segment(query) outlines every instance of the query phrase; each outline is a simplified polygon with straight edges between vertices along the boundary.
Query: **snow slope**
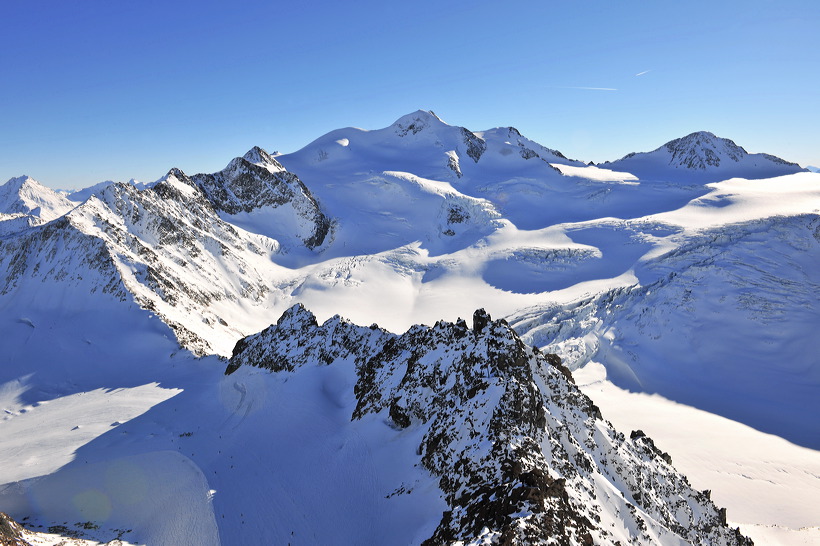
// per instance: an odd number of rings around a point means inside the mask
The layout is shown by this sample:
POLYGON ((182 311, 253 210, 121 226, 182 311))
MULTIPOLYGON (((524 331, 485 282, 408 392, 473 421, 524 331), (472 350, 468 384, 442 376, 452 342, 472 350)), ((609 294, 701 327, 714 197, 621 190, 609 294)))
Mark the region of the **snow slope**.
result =
POLYGON ((321 189, 328 177, 340 182, 352 183, 363 174, 378 174, 386 171, 407 173, 444 183, 448 182, 458 191, 469 196, 490 201, 501 214, 522 229, 537 229, 560 223, 631 214, 643 215, 681 206, 701 193, 697 188, 637 188, 632 174, 624 172, 601 177, 605 170, 568 159, 558 151, 546 148, 526 138, 512 127, 473 132, 465 128, 448 125, 431 112, 418 111, 401 118, 387 128, 373 131, 350 128, 333 131, 292 154, 278 156, 277 160, 289 170, 295 173, 314 191, 321 202, 332 201, 336 191, 325 192, 321 189))
POLYGON ((654 247, 633 264, 637 284, 565 304, 551 304, 519 313, 512 322, 527 340, 562 355, 574 370, 595 358, 607 367, 609 379, 625 389, 659 393, 669 398, 723 415, 816 449, 820 432, 816 422, 805 417, 819 410, 817 393, 820 388, 820 369, 814 356, 820 348, 812 332, 820 321, 818 262, 820 254, 820 216, 815 211, 820 210, 820 188, 814 174, 804 173, 772 180, 756 181, 733 180, 712 185, 711 193, 676 211, 647 217, 629 224, 634 237, 648 238, 655 228, 654 247))
POLYGON ((10 334, 27 335, 24 360, 18 354, 4 360, 2 369, 13 377, 32 367, 40 371, 19 381, 6 381, 2 390, 3 430, 13 435, 27 430, 24 441, 4 442, 0 457, 0 500, 3 509, 29 525, 48 527, 90 521, 101 528, 85 533, 102 541, 130 529, 124 538, 134 544, 235 544, 304 542, 325 544, 388 543, 397 534, 417 543, 434 528, 443 510, 435 480, 409 463, 391 471, 398 462, 414 456, 419 438, 411 434, 398 436, 378 419, 364 425, 350 423, 352 385, 345 369, 322 367, 296 377, 275 377, 264 371, 248 369, 226 378, 224 361, 213 357, 197 360, 177 351, 167 327, 154 331, 134 313, 118 312, 116 302, 99 301, 98 323, 80 316, 55 339, 62 347, 42 341, 55 338, 53 326, 64 321, 32 314, 30 323, 10 324, 10 334), (414 484, 422 503, 403 495, 385 498, 403 484, 414 484), (67 381, 63 366, 79 371, 67 381), (122 356, 115 349, 121 343, 129 344, 122 356))
MULTIPOLYGON (((179 454, 164 448, 144 451, 126 450, 110 458, 100 450, 84 451, 99 438, 109 435, 141 443, 141 436, 124 434, 123 424, 140 419, 146 412, 185 391, 194 378, 218 375, 221 365, 194 361, 187 351, 180 352, 172 331, 153 315, 99 290, 64 302, 60 310, 36 304, 19 308, 7 304, 1 317, 4 337, 15 340, 13 344, 6 342, 0 356, 0 430, 4 431, 0 449, 0 505, 20 521, 37 530, 66 535, 64 528, 104 542, 120 537, 133 544, 218 544, 215 519, 207 497, 208 488, 200 470, 179 454)), ((160 433, 173 421, 146 427, 145 436, 160 433)))

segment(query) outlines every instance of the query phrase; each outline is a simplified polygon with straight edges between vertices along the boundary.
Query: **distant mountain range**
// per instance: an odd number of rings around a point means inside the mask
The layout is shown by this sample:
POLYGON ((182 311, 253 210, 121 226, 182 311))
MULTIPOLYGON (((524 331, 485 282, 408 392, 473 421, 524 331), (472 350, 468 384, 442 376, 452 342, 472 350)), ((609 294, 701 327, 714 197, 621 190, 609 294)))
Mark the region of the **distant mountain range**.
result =
MULTIPOLYGON (((274 157, 257 146, 216 173, 188 175, 175 167, 155 183, 103 183, 64 196, 23 175, 0 186, 0 316, 7 341, 0 353, 0 391, 53 401, 98 389, 131 389, 150 384, 189 393, 128 422, 157 453, 180 449, 188 431, 210 439, 185 455, 204 477, 189 492, 216 490, 200 508, 211 521, 196 539, 208 544, 216 532, 224 543, 250 542, 262 520, 246 528, 246 514, 267 520, 303 509, 308 497, 276 490, 273 471, 244 499, 242 485, 219 477, 238 465, 257 466, 272 450, 293 449, 275 438, 303 438, 288 423, 304 419, 316 432, 316 453, 346 453, 308 459, 375 482, 362 489, 333 488, 333 503, 353 492, 397 526, 404 508, 415 514, 401 524, 407 542, 443 543, 493 541, 579 543, 746 543, 704 493, 695 492, 650 439, 635 431, 630 439, 610 427, 572 383, 570 371, 601 363, 610 382, 633 391, 653 393, 736 420, 810 448, 819 449, 820 373, 816 327, 820 322, 820 175, 768 154, 750 154, 730 140, 700 131, 610 163, 587 165, 528 139, 511 127, 477 131, 449 125, 431 112, 417 111, 380 130, 342 129, 326 134, 294 153, 274 157), (233 424, 237 440, 255 447, 242 452, 223 444, 216 422, 233 424), (344 467, 381 442, 395 442, 395 450, 366 456, 369 471, 344 467), (325 419, 345 423, 322 444, 325 419), (232 374, 222 379, 212 372, 229 356, 232 374), (291 398, 277 404, 265 397, 266 388, 291 398), (459 319, 483 307, 470 329, 459 319), (392 475, 382 465, 401 460, 392 475), (199 414, 180 400, 201 405, 199 414)), ((327 541, 335 517, 350 518, 343 543, 385 539, 384 531, 336 507, 312 541, 327 541)), ((10 489, 0 495, 0 511, 45 522, 80 516, 28 505, 10 489)), ((103 435, 81 449, 94 461, 121 459, 132 448, 125 437, 103 435)), ((53 476, 37 485, 57 496, 76 494, 56 468, 6 482, 53 476)), ((15 395, 4 402, 15 420, 38 408, 15 395)), ((139 540, 168 543, 171 531, 150 527, 139 540)), ((112 509, 123 525, 135 525, 135 512, 119 503, 112 509)), ((272 536, 279 544, 308 523, 287 530, 283 519, 272 536)))

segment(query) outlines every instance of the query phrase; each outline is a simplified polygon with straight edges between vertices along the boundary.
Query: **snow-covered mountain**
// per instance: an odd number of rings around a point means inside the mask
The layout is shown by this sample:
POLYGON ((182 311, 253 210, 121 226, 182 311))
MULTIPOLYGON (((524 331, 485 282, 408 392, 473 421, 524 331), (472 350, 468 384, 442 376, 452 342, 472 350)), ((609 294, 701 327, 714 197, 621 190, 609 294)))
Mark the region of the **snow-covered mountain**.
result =
POLYGON ((18 308, 26 308, 47 297, 30 283, 53 285, 58 292, 77 291, 110 293, 123 302, 133 302, 161 317, 173 330, 182 345, 198 354, 229 351, 236 338, 264 325, 265 310, 269 308, 274 274, 289 281, 292 276, 269 260, 272 253, 307 252, 324 242, 330 225, 307 190, 295 176, 274 167, 260 167, 239 157, 220 173, 190 177, 176 169, 143 191, 122 182, 106 186, 61 218, 0 243, 0 289, 18 308), (245 214, 265 215, 267 235, 249 232, 238 226, 248 224, 245 214), (236 226, 221 219, 220 214, 235 221, 236 226), (280 241, 268 237, 272 233, 281 233, 280 241))
MULTIPOLYGON (((77 204, 81 204, 90 198, 92 195, 96 195, 109 186, 113 185, 117 182, 111 180, 107 180, 79 190, 60 190, 60 192, 69 200, 77 204)), ((126 183, 141 190, 149 187, 154 183, 144 183, 132 178, 126 183)))
POLYGON ((0 237, 17 233, 31 227, 56 219, 71 210, 76 205, 63 196, 26 175, 10 179, 0 187, 0 237))
POLYGON ((804 171, 799 165, 766 153, 748 154, 745 149, 728 139, 718 137, 709 132, 699 131, 668 142, 654 151, 643 153, 631 153, 617 161, 604 163, 607 168, 626 171, 636 175, 642 180, 653 181, 669 181, 681 183, 697 183, 714 182, 735 177, 754 179, 769 178, 804 171))
MULTIPOLYGON (((706 191, 701 187, 659 188, 650 185, 642 187, 633 174, 607 165, 605 169, 568 159, 558 151, 544 147, 523 136, 515 128, 509 127, 474 132, 462 127, 448 125, 431 112, 418 111, 401 118, 387 128, 372 131, 350 128, 330 132, 297 152, 276 157, 279 162, 302 179, 321 202, 331 207, 342 186, 354 184, 361 186, 385 172, 407 173, 426 179, 448 184, 464 195, 488 201, 506 218, 522 229, 538 229, 565 222, 590 220, 610 216, 640 216, 679 207, 706 191)), ((336 212, 344 216, 347 209, 336 212)))
POLYGON ((483 168, 504 168, 513 165, 527 165, 537 171, 554 170, 549 163, 579 165, 583 163, 567 159, 558 151, 546 148, 524 137, 514 128, 501 128, 476 133, 464 127, 448 125, 432 112, 420 110, 404 116, 384 129, 370 130, 347 128, 333 131, 314 141, 295 153, 277 157, 290 171, 299 172, 297 167, 331 165, 337 168, 352 164, 378 171, 394 171, 411 172, 421 177, 439 180, 459 179, 483 168))
POLYGON ((0 213, 7 214, 22 214, 34 216, 46 222, 63 215, 74 207, 75 205, 53 190, 41 184, 30 177, 24 175, 16 178, 12 178, 0 187, 0 213))
MULTIPOLYGON (((361 329, 339 319, 308 331, 323 339, 329 327, 340 336, 353 335, 346 358, 357 359, 356 343, 369 350, 422 322, 461 333, 459 319, 479 308, 506 318, 525 342, 559 355, 570 369, 604 375, 606 384, 706 410, 817 451, 820 381, 814 328, 819 324, 820 176, 705 133, 692 134, 649 153, 598 166, 586 165, 530 140, 511 127, 477 131, 449 125, 430 112, 417 111, 379 130, 339 129, 295 152, 274 157, 257 147, 216 173, 189 176, 176 169, 150 185, 104 183, 85 192, 83 202, 68 201, 45 187, 17 179, 0 188, 5 203, 27 202, 25 210, 5 213, 0 232, 0 318, 7 333, 0 356, 0 400, 15 431, 44 426, 64 403, 70 419, 94 422, 83 434, 44 427, 42 443, 0 444, 0 461, 17 461, 22 453, 39 463, 0 472, 0 484, 37 479, 43 493, 68 492, 56 471, 78 453, 90 460, 122 463, 134 447, 98 420, 126 423, 142 437, 139 457, 154 461, 155 453, 195 445, 186 462, 155 455, 165 472, 195 467, 184 487, 197 509, 180 517, 199 543, 237 543, 271 514, 256 506, 282 474, 267 473, 250 496, 229 481, 223 451, 257 469, 253 456, 228 447, 215 423, 236 423, 236 441, 252 453, 269 453, 275 448, 258 434, 272 414, 289 416, 294 422, 274 421, 270 433, 288 445, 301 443, 317 449, 315 457, 298 449, 277 459, 306 473, 330 464, 313 485, 320 489, 366 452, 374 475, 397 455, 379 442, 419 442, 432 428, 373 433, 368 415, 391 409, 375 399, 393 400, 401 410, 415 397, 448 398, 445 392, 399 391, 402 356, 382 362, 370 409, 350 421, 357 369, 339 360, 333 335, 309 350, 304 336, 290 342, 332 366, 295 365, 292 371, 270 374, 244 366, 223 381, 214 370, 232 350, 238 340, 263 329, 297 302, 323 320, 341 314, 360 324, 377 323, 387 330, 361 329), (94 417, 110 389, 124 389, 122 403, 94 417), (334 459, 327 441, 352 448, 334 459), (300 422, 322 432, 312 439, 297 429, 300 422), (276 390, 279 403, 265 397, 268 389, 276 390), (200 441, 179 435, 195 430, 200 441)), ((410 542, 449 537, 440 525, 443 510, 451 510, 454 537, 469 528, 467 506, 438 482, 457 468, 409 463, 401 481, 415 480, 429 502, 425 509, 396 492, 387 502, 376 501, 369 483, 358 489, 345 482, 333 491, 341 505, 352 495, 385 518, 370 537, 400 525, 410 542)), ((616 526, 629 519, 634 525, 616 536, 673 544, 698 541, 682 535, 671 519, 637 504, 651 519, 646 530, 614 500, 602 508, 616 526)), ((287 532, 317 533, 309 542, 356 542, 363 532, 344 510, 330 513, 321 532, 304 521, 287 532), (344 541, 321 533, 343 527, 344 541)), ((116 524, 150 526, 152 541, 179 542, 179 535, 153 523, 164 517, 113 503, 116 524)), ((563 476, 583 492, 613 485, 616 473, 595 451, 591 482, 563 476)), ((802 453, 781 474, 811 474, 816 455, 802 453)), ((74 518, 53 502, 37 516, 43 523, 74 518)), ((295 518, 323 496, 314 491, 286 509, 295 518)), ((747 483, 738 478, 722 496, 731 510, 747 483)), ((14 505, 0 490, 0 507, 19 519, 30 504, 14 505)), ((441 354, 462 351, 458 336, 435 344, 441 354)), ((592 438, 613 449, 610 433, 599 427, 592 438)), ((615 541, 591 518, 602 544, 615 541)), ((800 516, 788 521, 794 530, 812 525, 800 516)), ((820 480, 807 477, 806 490, 820 492, 820 480)), ((564 434, 529 430, 529 439, 564 434)), ((429 410, 409 420, 440 419, 429 410)), ((550 381, 534 379, 542 398, 550 381)), ((582 538, 580 518, 570 534, 582 538)), ((797 495, 789 512, 802 513, 797 495)), ((694 436, 682 449, 704 444, 694 436)), ((90 479, 76 464, 68 470, 90 479)), ((563 472, 548 465, 551 480, 563 472)), ((285 510, 277 492, 274 510, 285 510)))

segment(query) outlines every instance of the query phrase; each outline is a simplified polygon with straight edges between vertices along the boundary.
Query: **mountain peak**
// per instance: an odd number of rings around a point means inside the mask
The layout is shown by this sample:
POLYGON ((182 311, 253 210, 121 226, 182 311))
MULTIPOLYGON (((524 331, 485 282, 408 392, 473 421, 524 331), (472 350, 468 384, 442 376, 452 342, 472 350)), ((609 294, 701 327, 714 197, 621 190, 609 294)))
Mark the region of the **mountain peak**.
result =
POLYGON ((728 140, 717 136, 713 132, 707 131, 702 130, 693 132, 683 137, 673 140, 682 140, 701 139, 709 141, 728 140))
POLYGON ((628 172, 644 180, 659 180, 700 183, 717 181, 735 177, 754 179, 769 178, 802 171, 798 165, 768 154, 760 153, 751 154, 730 139, 720 137, 708 131, 698 131, 670 141, 650 152, 631 153, 609 164, 613 169, 628 172))
POLYGON ((24 174, 18 177, 14 177, 8 180, 3 186, 9 191, 17 191, 21 190, 24 186, 33 186, 39 188, 45 187, 43 185, 34 179, 29 176, 24 174))
POLYGON ((719 167, 722 159, 726 159, 737 162, 747 155, 746 151, 731 140, 718 137, 711 132, 699 131, 671 141, 667 143, 662 147, 672 155, 670 163, 674 165, 703 170, 709 167, 719 167))
POLYGON ((185 178, 186 176, 184 172, 180 169, 176 167, 172 167, 168 172, 164 178, 167 178, 172 176, 179 179, 181 178, 185 178))
POLYGON ((410 133, 416 134, 427 128, 437 126, 449 126, 432 111, 418 110, 399 118, 390 126, 396 128, 396 133, 400 136, 405 136, 410 133))
POLYGON ((12 178, 0 187, 0 213, 11 214, 23 214, 37 217, 44 221, 49 221, 61 216, 73 208, 73 204, 62 195, 26 175, 12 178))
POLYGON ((279 171, 284 170, 284 167, 277 161, 264 149, 258 146, 255 146, 245 154, 242 159, 259 166, 269 169, 274 168, 274 170, 279 171))
POLYGON ((296 175, 288 171, 262 148, 254 147, 242 157, 235 158, 221 171, 211 174, 198 174, 191 177, 191 184, 197 187, 217 210, 228 215, 249 214, 259 209, 266 208, 265 221, 238 220, 243 228, 256 233, 278 239, 295 235, 295 240, 311 249, 321 246, 330 230, 331 222, 321 211, 318 203, 307 188, 296 175), (277 211, 273 210, 288 204, 277 211))

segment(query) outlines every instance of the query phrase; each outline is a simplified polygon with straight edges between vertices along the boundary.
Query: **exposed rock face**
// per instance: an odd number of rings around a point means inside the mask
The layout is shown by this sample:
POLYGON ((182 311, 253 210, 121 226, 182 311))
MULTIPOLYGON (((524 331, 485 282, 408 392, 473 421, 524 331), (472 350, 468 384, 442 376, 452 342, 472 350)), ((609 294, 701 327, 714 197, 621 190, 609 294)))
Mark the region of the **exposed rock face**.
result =
POLYGON ((43 282, 63 282, 75 284, 86 283, 90 293, 100 292, 112 295, 123 302, 127 299, 120 275, 110 258, 106 244, 98 238, 87 235, 67 217, 63 217, 20 236, 0 241, 0 295, 9 294, 28 280, 43 282))
POLYGON ((241 233, 230 224, 221 220, 212 204, 190 178, 174 168, 165 178, 148 189, 140 190, 129 184, 113 183, 63 217, 12 238, 0 241, 0 294, 8 294, 25 282, 58 282, 93 293, 109 294, 122 301, 131 301, 156 314, 173 329, 181 345, 200 355, 214 352, 215 348, 206 339, 214 328, 231 331, 210 308, 215 303, 243 299, 258 301, 268 293, 269 286, 249 263, 277 249, 275 241, 253 234, 241 233))
POLYGON ((241 283, 218 273, 222 270, 247 270, 249 256, 263 255, 272 243, 259 238, 247 239, 232 226, 219 218, 212 204, 191 179, 178 169, 173 169, 163 180, 146 190, 141 191, 127 184, 115 184, 79 208, 76 222, 91 219, 100 229, 88 232, 92 236, 102 238, 111 254, 110 260, 118 266, 126 287, 141 307, 156 312, 174 330, 181 345, 200 355, 214 350, 205 338, 177 318, 169 318, 180 311, 205 317, 212 322, 218 322, 219 318, 206 311, 212 303, 246 297, 260 299, 269 289, 260 279, 247 278, 241 283), (192 273, 201 279, 193 283, 192 273))
POLYGON ((770 154, 764 153, 757 154, 767 160, 773 163, 795 168, 796 171, 804 170, 812 172, 818 172, 816 171, 812 171, 811 168, 802 169, 798 163, 788 161, 779 157, 770 154))
MULTIPOLYGON (((676 167, 684 167, 690 169, 704 170, 709 167, 719 167, 722 160, 728 162, 739 162, 750 155, 745 149, 729 139, 718 137, 710 132, 700 131, 668 142, 663 147, 671 156, 669 164, 676 167)), ((797 163, 790 162, 769 154, 756 154, 762 160, 783 166, 794 167, 796 171, 802 170, 797 163)))
POLYGON ((276 208, 289 204, 304 227, 299 236, 305 246, 311 249, 317 248, 323 244, 330 230, 331 222, 321 211, 318 204, 310 192, 296 175, 289 172, 263 149, 255 147, 242 157, 232 160, 224 170, 213 174, 196 174, 191 179, 199 188, 216 210, 232 215, 251 212, 265 207, 276 208))
POLYGON ((462 135, 466 148, 466 154, 477 163, 482 155, 486 150, 487 145, 484 140, 465 128, 461 128, 462 135))
MULTIPOLYGON (((519 153, 523 159, 539 158, 548 163, 552 161, 561 160, 573 162, 563 154, 557 150, 547 148, 526 138, 514 127, 507 127, 507 136, 510 142, 515 142, 519 148, 519 153)), ((503 129, 496 129, 500 132, 503 129)))
POLYGON ((420 426, 424 436, 417 450, 418 462, 438 479, 442 494, 449 507, 426 544, 480 543, 509 544, 598 544, 635 543, 752 544, 748 539, 726 526, 725 514, 710 501, 707 493, 693 491, 685 477, 676 472, 663 452, 641 433, 628 439, 603 420, 597 407, 571 383, 571 375, 555 355, 546 355, 524 344, 503 320, 494 321, 481 309, 474 314, 472 329, 464 321, 436 323, 434 327, 416 326, 399 336, 375 327, 358 327, 336 316, 319 326, 314 316, 299 305, 288 310, 275 325, 238 343, 225 373, 232 373, 244 364, 277 371, 298 373, 303 366, 355 364, 358 379, 354 389, 357 403, 351 419, 359 419, 368 414, 383 414, 397 431, 420 426))
POLYGON ((23 528, 15 521, 5 513, 0 512, 0 545, 5 546, 28 546, 31 544, 25 540, 23 528))
POLYGON ((716 167, 720 166, 721 157, 727 158, 732 161, 737 162, 748 154, 744 149, 728 139, 719 138, 711 133, 703 131, 690 134, 668 142, 664 146, 671 156, 670 164, 691 169, 705 169, 709 166, 716 167))
POLYGON ((458 178, 462 178, 463 174, 461 170, 459 161, 458 156, 455 151, 447 153, 447 164, 448 168, 452 170, 458 178))

